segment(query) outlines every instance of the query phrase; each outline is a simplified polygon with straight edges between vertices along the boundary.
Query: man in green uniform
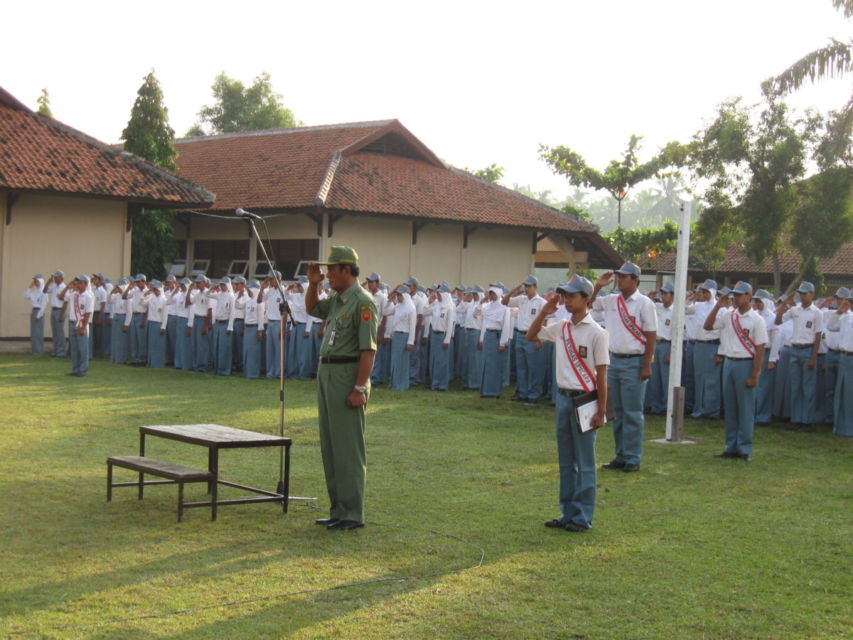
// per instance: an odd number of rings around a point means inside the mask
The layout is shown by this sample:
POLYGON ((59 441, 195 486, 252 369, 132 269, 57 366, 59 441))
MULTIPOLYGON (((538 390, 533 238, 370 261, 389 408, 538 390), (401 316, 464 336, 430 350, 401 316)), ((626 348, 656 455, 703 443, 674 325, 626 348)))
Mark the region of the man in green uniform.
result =
POLYGON ((359 283, 358 255, 351 247, 336 246, 331 248, 327 262, 309 264, 308 275, 309 284, 305 300, 307 313, 325 320, 325 330, 320 351, 320 362, 317 375, 320 443, 330 505, 330 518, 317 520, 317 524, 325 525, 329 530, 349 530, 364 527, 363 507, 366 464, 364 436, 366 407, 375 355, 378 321, 375 300, 359 283), (319 300, 318 289, 324 278, 318 264, 327 265, 327 275, 334 294, 324 300, 319 300))

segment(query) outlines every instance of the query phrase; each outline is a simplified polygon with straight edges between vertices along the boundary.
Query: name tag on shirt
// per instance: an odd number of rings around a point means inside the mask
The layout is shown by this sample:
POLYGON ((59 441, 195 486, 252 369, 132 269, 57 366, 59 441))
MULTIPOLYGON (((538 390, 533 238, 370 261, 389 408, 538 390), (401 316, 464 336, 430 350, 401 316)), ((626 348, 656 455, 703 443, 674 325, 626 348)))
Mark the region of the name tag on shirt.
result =
POLYGON ((582 345, 578 347, 578 351, 581 358, 586 358, 587 356, 587 347, 582 345))
POLYGON ((805 326, 810 329, 812 328, 812 321, 807 321, 806 325, 805 326))
POLYGON ((670 326, 670 321, 671 323, 670 319, 666 319, 665 322, 665 326, 670 326))

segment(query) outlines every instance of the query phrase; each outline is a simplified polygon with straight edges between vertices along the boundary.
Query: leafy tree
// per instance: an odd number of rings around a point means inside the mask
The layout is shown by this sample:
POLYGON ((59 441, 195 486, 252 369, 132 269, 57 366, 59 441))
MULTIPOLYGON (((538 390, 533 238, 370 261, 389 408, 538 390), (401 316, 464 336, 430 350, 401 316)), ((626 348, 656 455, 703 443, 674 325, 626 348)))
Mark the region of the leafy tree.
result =
POLYGON ((281 104, 282 95, 274 93, 269 73, 262 73, 256 77, 253 85, 247 88, 241 81, 230 78, 223 72, 216 77, 211 89, 216 102, 210 106, 204 106, 198 113, 200 121, 189 130, 188 135, 212 135, 220 133, 294 127, 298 124, 291 110, 281 104), (207 123, 210 127, 206 134, 201 123, 207 123))
MULTIPOLYGON (((168 112, 163 103, 163 94, 157 79, 152 71, 145 78, 139 89, 128 123, 121 136, 124 141, 124 149, 166 170, 174 171, 176 167, 175 159, 177 155, 174 145, 174 131, 168 123, 168 112)), ((163 277, 165 273, 164 263, 173 260, 177 250, 172 223, 175 212, 169 210, 144 210, 134 217, 131 247, 131 268, 134 273, 141 272, 153 277, 163 277)))
POLYGON ((37 112, 42 115, 52 118, 54 117, 50 108, 50 101, 47 89, 43 88, 39 97, 37 100, 38 107, 37 112))
POLYGON ((492 163, 492 164, 482 169, 474 170, 466 168, 464 170, 481 179, 496 183, 502 179, 505 171, 504 167, 497 166, 496 163, 492 163))
POLYGON ((678 227, 673 221, 667 221, 662 227, 652 229, 630 230, 620 226, 613 233, 603 235, 614 249, 626 260, 634 262, 640 262, 646 258, 654 258, 663 253, 675 252, 677 245, 678 227))
POLYGON ((649 161, 641 164, 637 156, 641 140, 640 136, 632 135, 621 159, 612 160, 604 170, 600 171, 590 167, 579 153, 565 146, 551 148, 544 145, 540 145, 540 156, 552 169, 554 173, 565 175, 573 186, 607 191, 617 204, 617 227, 622 225, 622 202, 632 187, 655 176, 660 176, 667 167, 683 162, 686 153, 683 147, 677 143, 671 143, 649 161))
POLYGON ((815 120, 792 122, 785 104, 770 92, 766 90, 764 106, 753 122, 750 111, 742 106, 739 99, 722 104, 715 119, 707 128, 696 135, 690 149, 690 162, 697 176, 711 183, 705 195, 707 206, 700 221, 700 229, 708 231, 716 227, 723 231, 736 229, 743 233, 745 253, 757 264, 769 256, 774 260, 774 284, 778 291, 781 285, 781 275, 778 259, 795 205, 795 191, 792 185, 804 174, 807 157, 807 145, 814 136, 815 120))

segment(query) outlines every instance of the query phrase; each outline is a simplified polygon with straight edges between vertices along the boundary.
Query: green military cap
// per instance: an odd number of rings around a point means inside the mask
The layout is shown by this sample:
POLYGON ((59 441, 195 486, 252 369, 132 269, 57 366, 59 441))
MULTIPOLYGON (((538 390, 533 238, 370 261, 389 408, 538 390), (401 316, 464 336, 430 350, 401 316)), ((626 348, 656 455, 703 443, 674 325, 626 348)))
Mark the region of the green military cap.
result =
POLYGON ((357 254, 353 248, 345 246, 333 246, 330 250, 328 258, 325 262, 320 262, 317 264, 326 265, 332 265, 345 264, 358 265, 358 258, 357 254))

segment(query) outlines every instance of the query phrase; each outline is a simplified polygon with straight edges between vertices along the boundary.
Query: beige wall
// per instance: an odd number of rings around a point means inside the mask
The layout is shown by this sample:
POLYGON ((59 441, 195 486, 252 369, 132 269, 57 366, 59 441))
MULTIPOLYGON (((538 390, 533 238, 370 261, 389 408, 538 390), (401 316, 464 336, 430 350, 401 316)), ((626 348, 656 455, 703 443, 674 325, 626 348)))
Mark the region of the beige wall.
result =
POLYGON ((114 280, 128 273, 130 266, 130 234, 125 232, 127 206, 124 202, 48 196, 21 195, 13 206, 11 225, 5 225, 5 196, 0 199, 2 233, 0 231, 0 337, 20 337, 29 335, 29 302, 21 296, 34 274, 40 273, 46 277, 57 269, 64 270, 67 280, 81 273, 101 272, 114 280))
POLYGON ((493 282, 502 281, 510 290, 534 271, 534 256, 531 252, 532 240, 531 230, 481 229, 469 235, 463 270, 461 277, 463 284, 470 286, 474 284, 485 286, 493 282))

